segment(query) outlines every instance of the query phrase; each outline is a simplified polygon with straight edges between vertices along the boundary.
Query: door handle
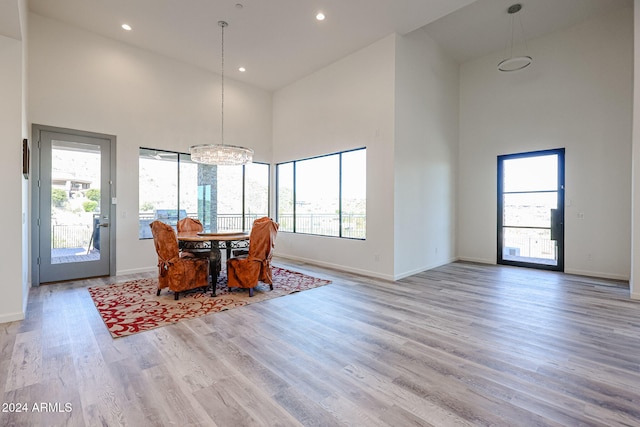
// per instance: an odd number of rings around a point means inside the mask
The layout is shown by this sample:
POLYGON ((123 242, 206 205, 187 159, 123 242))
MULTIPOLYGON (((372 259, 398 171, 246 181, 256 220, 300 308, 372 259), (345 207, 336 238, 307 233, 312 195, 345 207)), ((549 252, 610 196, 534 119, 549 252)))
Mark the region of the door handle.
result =
POLYGON ((108 227, 109 225, 109 223, 100 223, 99 226, 102 227, 108 227))

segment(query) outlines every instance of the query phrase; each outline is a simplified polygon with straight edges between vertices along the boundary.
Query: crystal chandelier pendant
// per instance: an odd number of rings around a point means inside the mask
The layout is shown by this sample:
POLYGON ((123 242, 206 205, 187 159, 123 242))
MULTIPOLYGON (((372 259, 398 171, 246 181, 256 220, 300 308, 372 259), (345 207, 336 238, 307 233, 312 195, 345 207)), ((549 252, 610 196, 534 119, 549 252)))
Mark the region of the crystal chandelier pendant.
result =
POLYGON ((221 81, 221 144, 203 144, 191 146, 190 149, 191 160, 198 163, 213 165, 243 165, 252 162, 254 151, 251 149, 239 146, 224 144, 224 30, 229 24, 224 21, 218 21, 218 25, 222 28, 221 81))
POLYGON ((202 144, 190 147, 191 160, 197 163, 216 165, 241 165, 252 162, 254 150, 247 148, 238 146, 219 144, 215 145, 207 144, 202 144))

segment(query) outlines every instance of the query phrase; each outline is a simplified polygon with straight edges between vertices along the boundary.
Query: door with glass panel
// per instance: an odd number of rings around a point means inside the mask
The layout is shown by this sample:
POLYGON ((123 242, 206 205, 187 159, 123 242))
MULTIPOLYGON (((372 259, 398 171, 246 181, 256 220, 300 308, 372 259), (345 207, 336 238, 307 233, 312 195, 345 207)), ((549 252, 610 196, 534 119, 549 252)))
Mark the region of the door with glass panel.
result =
POLYGON ((498 263, 503 264, 560 271, 564 269, 564 149, 549 150, 498 156, 498 263))
POLYGON ((115 199, 112 187, 111 164, 114 137, 78 132, 35 127, 34 138, 39 138, 39 148, 33 160, 40 166, 34 174, 34 221, 33 233, 34 243, 34 267, 32 280, 35 284, 110 275, 112 271, 111 235, 114 231, 111 206, 115 199))

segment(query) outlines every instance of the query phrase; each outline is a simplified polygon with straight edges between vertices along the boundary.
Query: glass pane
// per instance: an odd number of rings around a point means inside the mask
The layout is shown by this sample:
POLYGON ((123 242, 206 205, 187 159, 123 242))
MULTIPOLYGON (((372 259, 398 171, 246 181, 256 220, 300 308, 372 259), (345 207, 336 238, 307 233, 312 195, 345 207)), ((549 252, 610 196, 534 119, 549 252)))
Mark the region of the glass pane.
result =
POLYGON ((293 163, 277 164, 277 204, 277 221, 279 224, 279 231, 294 231, 293 226, 293 171, 293 163))
POLYGON ((503 259, 511 261, 527 262, 550 265, 557 265, 557 242, 550 238, 550 230, 514 228, 504 228, 503 255, 503 259))
POLYGON ((217 166, 217 231, 239 231, 243 230, 242 217, 242 177, 243 171, 242 166, 217 166))
POLYGON ((178 219, 182 219, 186 217, 198 218, 198 164, 191 162, 189 155, 183 154, 179 154, 179 204, 178 219))
POLYGON ((141 148, 139 152, 139 238, 152 238, 149 224, 157 219, 175 226, 179 216, 186 216, 186 211, 178 212, 178 157, 177 153, 141 148))
POLYGON ((51 198, 51 264, 57 264, 75 262, 93 261, 100 259, 100 236, 99 231, 100 211, 101 149, 98 145, 52 140, 51 198))
POLYGON ((186 154, 179 154, 179 160, 180 179, 179 186, 180 197, 179 202, 179 214, 180 220, 186 216, 197 219, 201 221, 205 229, 210 230, 211 228, 212 218, 216 217, 216 205, 211 203, 215 196, 215 192, 210 191, 215 183, 217 171, 215 166, 198 164, 191 161, 190 155, 186 154))
POLYGON ((366 238, 366 149, 342 153, 342 236, 345 237, 362 239, 366 238))
POLYGON ((250 163, 245 166, 245 230, 250 230, 255 219, 269 215, 268 204, 269 206, 269 164, 250 163))
POLYGON ((296 232, 332 236, 339 236, 339 177, 339 155, 332 155, 323 157, 300 161, 296 163, 296 232))
POLYGON ((510 159, 504 161, 504 192, 545 191, 553 191, 557 190, 558 180, 558 156, 554 153, 553 155, 539 156, 510 159))
POLYGON ((504 217, 503 226, 530 227, 545 227, 547 228, 551 226, 551 209, 556 209, 558 196, 556 192, 551 192, 547 193, 533 193, 505 194, 503 207, 504 217))

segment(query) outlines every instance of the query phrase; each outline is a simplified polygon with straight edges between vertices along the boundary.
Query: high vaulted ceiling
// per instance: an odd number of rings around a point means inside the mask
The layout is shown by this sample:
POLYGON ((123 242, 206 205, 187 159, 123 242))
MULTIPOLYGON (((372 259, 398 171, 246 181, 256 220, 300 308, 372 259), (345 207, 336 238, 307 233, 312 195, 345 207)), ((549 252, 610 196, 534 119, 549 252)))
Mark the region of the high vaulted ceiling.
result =
MULTIPOLYGON (((221 30, 217 23, 221 19, 230 23, 225 32, 225 74, 231 78, 268 90, 278 89, 394 32, 403 35, 422 27, 457 60, 461 62, 504 48, 508 21, 506 10, 516 0, 219 0, 28 0, 29 8, 32 12, 219 73, 221 54, 221 30), (314 16, 321 11, 326 15, 325 21, 317 21, 314 16), (133 31, 124 31, 119 27, 124 23, 131 24, 133 31), (238 71, 240 66, 246 67, 245 74, 238 71)), ((632 0, 522 0, 522 16, 527 37, 535 37, 576 23, 596 14, 605 13, 614 8, 632 5, 632 0)))
POLYGON ((478 0, 473 3, 426 26, 425 30, 455 59, 460 63, 500 50, 504 50, 509 41, 511 20, 507 10, 512 4, 519 3, 523 8, 516 15, 522 23, 521 28, 517 21, 514 34, 516 42, 522 43, 522 29, 526 39, 531 39, 572 26, 595 16, 605 14, 621 7, 633 7, 633 0, 478 0))
POLYGON ((18 2, 12 1, 0 1, 0 35, 19 40, 22 39, 20 24, 20 15, 18 2))

